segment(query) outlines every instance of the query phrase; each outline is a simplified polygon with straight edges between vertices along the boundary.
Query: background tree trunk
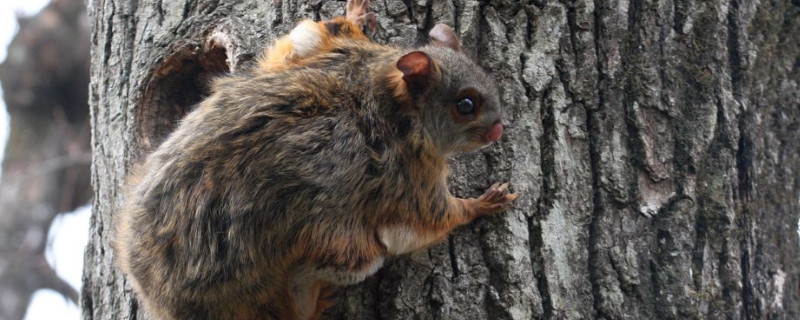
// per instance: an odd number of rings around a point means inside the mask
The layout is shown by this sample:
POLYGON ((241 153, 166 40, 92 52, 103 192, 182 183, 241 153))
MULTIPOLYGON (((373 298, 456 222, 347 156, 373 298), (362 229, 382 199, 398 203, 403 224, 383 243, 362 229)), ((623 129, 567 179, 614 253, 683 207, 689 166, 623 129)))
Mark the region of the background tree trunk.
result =
MULTIPOLYGON (((418 253, 395 259, 364 283, 339 292, 339 305, 326 314, 331 319, 546 319, 799 318, 800 296, 798 228, 800 185, 800 7, 799 1, 525 1, 410 1, 388 0, 373 3, 380 20, 375 41, 408 45, 421 42, 434 22, 453 24, 466 51, 498 79, 508 127, 501 143, 472 154, 461 155, 453 162, 452 189, 458 196, 476 196, 493 181, 506 180, 522 195, 511 212, 461 228, 444 243, 418 253)), ((93 129, 95 202, 82 301, 86 319, 145 318, 127 284, 112 263, 114 255, 108 243, 123 181, 129 167, 159 143, 191 105, 203 97, 209 76, 250 67, 251 62, 272 39, 288 32, 300 18, 326 19, 343 13, 343 1, 177 1, 92 0, 89 9, 93 28, 91 103, 93 129)))
POLYGON ((10 118, 8 143, 5 147, 0 180, 0 320, 21 320, 25 316, 32 294, 40 289, 52 289, 75 303, 79 300, 78 291, 58 275, 45 258, 45 252, 49 245, 48 232, 56 216, 86 204, 92 194, 90 179, 90 133, 88 103, 89 63, 89 29, 84 3, 80 0, 56 0, 33 17, 17 19, 21 27, 9 46, 7 58, 0 65, 0 79, 3 89, 3 96, 10 118))

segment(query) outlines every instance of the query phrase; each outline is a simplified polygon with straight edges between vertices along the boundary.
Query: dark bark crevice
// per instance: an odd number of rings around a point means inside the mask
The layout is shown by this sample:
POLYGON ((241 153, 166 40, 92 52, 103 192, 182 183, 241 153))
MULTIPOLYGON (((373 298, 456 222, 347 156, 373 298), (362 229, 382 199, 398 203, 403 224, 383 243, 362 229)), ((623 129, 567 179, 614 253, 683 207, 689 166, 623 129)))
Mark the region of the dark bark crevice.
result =
MULTIPOLYGON (((601 274, 598 267, 606 261, 600 261, 598 255, 602 255, 606 248, 599 248, 597 243, 599 242, 597 238, 600 231, 600 221, 605 218, 602 198, 603 188, 599 180, 600 174, 600 165, 599 152, 595 140, 599 136, 595 118, 597 112, 587 111, 587 126, 589 134, 590 145, 590 156, 593 196, 593 206, 592 219, 589 225, 588 244, 588 261, 590 273, 589 278, 592 287, 593 301, 593 309, 597 312, 596 317, 601 318, 610 318, 601 303, 604 299, 600 292, 601 286, 600 280, 608 275, 601 274)), ((601 93, 599 101, 602 106, 604 101, 601 93)))
POLYGON ((555 142, 555 125, 553 105, 547 102, 552 90, 547 87, 541 95, 540 106, 540 118, 542 122, 542 134, 539 142, 540 150, 540 162, 542 166, 543 178, 542 184, 541 197, 538 202, 538 210, 540 216, 532 218, 533 222, 530 234, 535 237, 530 241, 531 249, 531 256, 534 257, 535 264, 539 266, 539 270, 533 270, 536 272, 538 288, 542 298, 542 305, 545 318, 550 318, 554 317, 553 303, 544 269, 545 261, 542 257, 545 253, 545 249, 541 222, 552 207, 552 202, 555 196, 555 177, 551 174, 543 174, 548 172, 552 173, 555 166, 555 158, 553 149, 555 142))
POLYGON ((605 298, 601 293, 601 280, 604 276, 600 271, 600 266, 607 262, 601 260, 599 256, 604 254, 607 248, 599 248, 598 232, 601 232, 600 220, 605 219, 604 214, 602 194, 604 189, 600 181, 601 171, 601 164, 600 153, 597 139, 602 136, 599 127, 599 120, 595 117, 604 112, 605 104, 604 79, 604 72, 602 64, 603 58, 601 54, 603 41, 606 40, 603 36, 602 24, 600 20, 601 8, 596 7, 593 13, 593 30, 594 52, 596 61, 595 65, 597 78, 597 106, 587 106, 587 131, 589 135, 589 149, 592 183, 592 215, 588 231, 588 261, 590 273, 589 278, 592 287, 593 303, 593 308, 598 318, 612 318, 602 303, 605 298))
MULTIPOLYGON (((544 273, 544 260, 542 256, 544 246, 542 236, 542 229, 540 223, 536 221, 537 217, 532 217, 528 219, 529 233, 533 237, 529 240, 530 248, 530 253, 532 261, 532 267, 536 280, 537 288, 541 298, 542 317, 545 319, 553 319, 552 299, 550 298, 547 280, 544 273)), ((541 208, 538 212, 542 212, 541 208)))
MULTIPOLYGON (((730 141, 737 145, 731 146, 735 151, 735 161, 737 178, 735 191, 733 195, 738 204, 736 210, 738 214, 736 225, 743 230, 752 230, 750 219, 750 202, 753 186, 751 165, 753 165, 753 148, 750 136, 753 131, 747 125, 753 121, 750 112, 746 110, 746 103, 742 87, 745 82, 741 48, 739 17, 740 2, 736 0, 731 0, 727 19, 729 68, 731 73, 731 85, 733 92, 733 98, 738 109, 739 117, 735 126, 738 130, 738 141, 730 141)), ((752 307, 754 294, 751 282, 751 253, 753 242, 748 231, 739 235, 739 247, 741 251, 740 264, 742 289, 740 298, 743 303, 742 310, 742 317, 748 319, 754 318, 752 307)), ((728 133, 727 137, 735 138, 735 134, 728 133)))

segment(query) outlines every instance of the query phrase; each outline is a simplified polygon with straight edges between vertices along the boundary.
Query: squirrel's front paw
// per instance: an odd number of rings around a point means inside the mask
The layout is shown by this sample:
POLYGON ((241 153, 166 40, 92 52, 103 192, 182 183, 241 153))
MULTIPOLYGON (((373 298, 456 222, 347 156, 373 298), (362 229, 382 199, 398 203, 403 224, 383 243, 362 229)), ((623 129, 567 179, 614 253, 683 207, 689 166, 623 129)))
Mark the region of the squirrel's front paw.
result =
POLYGON ((510 194, 506 194, 508 186, 508 183, 495 183, 488 189, 481 196, 474 200, 473 205, 474 212, 476 216, 489 215, 495 214, 504 211, 509 208, 511 204, 518 196, 516 193, 510 194))
POLYGON ((377 26, 377 18, 374 12, 369 12, 370 0, 348 0, 346 6, 346 19, 351 21, 362 28, 366 26, 371 30, 375 30, 377 26))

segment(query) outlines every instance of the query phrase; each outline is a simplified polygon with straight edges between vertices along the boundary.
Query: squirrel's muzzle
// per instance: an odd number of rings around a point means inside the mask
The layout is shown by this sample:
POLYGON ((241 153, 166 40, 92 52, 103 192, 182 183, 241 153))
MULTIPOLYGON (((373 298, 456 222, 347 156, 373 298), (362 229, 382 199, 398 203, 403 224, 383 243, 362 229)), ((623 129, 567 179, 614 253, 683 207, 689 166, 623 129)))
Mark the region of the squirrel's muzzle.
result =
POLYGON ((489 129, 485 137, 487 143, 491 143, 495 141, 499 140, 503 133, 503 128, 502 123, 498 121, 489 129))

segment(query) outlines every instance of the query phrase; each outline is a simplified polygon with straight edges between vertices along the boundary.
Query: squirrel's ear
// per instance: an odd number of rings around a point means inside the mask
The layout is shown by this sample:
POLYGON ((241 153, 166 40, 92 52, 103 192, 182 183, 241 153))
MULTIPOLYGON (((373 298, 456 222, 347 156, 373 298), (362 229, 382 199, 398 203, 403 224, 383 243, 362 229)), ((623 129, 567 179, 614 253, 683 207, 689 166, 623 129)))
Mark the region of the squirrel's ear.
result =
POLYGON ((461 51, 460 44, 458 39, 454 31, 451 27, 447 25, 442 23, 438 23, 430 30, 429 35, 429 39, 432 44, 449 48, 457 52, 461 51))
POLYGON ((413 51, 401 57, 397 62, 396 66, 403 74, 402 80, 406 83, 408 90, 412 93, 418 93, 424 91, 432 82, 434 74, 434 67, 433 62, 428 55, 420 51, 413 51))

